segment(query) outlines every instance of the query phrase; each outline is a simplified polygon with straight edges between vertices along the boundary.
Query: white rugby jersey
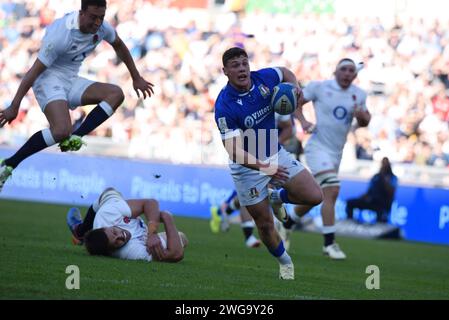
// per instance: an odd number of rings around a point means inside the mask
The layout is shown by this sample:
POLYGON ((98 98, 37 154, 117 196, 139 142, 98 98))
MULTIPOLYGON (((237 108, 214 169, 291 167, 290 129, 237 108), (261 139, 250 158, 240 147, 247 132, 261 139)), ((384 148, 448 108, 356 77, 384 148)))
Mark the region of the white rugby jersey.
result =
POLYGON ((355 104, 366 111, 366 99, 367 95, 365 91, 355 85, 351 85, 348 89, 344 90, 340 87, 335 79, 323 81, 313 81, 309 83, 303 91, 305 99, 313 102, 316 116, 316 127, 305 147, 310 149, 315 148, 326 151, 337 156, 341 156, 354 116, 353 115, 355 104))
POLYGON ((112 256, 123 259, 152 261, 152 256, 146 251, 147 231, 147 227, 143 220, 139 217, 135 218, 131 218, 132 214, 129 205, 122 199, 115 198, 107 201, 99 208, 95 216, 93 227, 95 229, 116 226, 128 231, 131 233, 131 238, 126 245, 114 252, 112 256))
POLYGON ((87 55, 91 53, 102 40, 105 40, 111 44, 115 41, 116 35, 114 28, 108 22, 104 21, 98 30, 96 34, 88 34, 82 33, 79 29, 79 24, 78 20, 79 12, 77 11, 65 15, 64 17, 57 19, 46 28, 46 32, 37 58, 48 68, 45 72, 56 73, 64 79, 68 79, 77 76, 80 67, 87 55))

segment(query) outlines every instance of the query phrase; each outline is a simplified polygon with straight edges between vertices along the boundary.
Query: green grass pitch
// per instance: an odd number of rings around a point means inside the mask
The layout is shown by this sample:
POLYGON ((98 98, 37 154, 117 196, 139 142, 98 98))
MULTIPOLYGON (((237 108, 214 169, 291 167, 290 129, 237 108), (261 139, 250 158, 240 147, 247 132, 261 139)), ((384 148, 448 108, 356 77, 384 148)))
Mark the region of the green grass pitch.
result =
POLYGON ((346 261, 331 261, 321 254, 322 237, 317 234, 294 232, 290 254, 296 267, 295 281, 278 281, 278 265, 265 248, 247 249, 244 245, 240 226, 233 225, 228 233, 214 234, 210 232, 207 220, 176 217, 177 227, 188 235, 190 242, 183 261, 178 264, 148 263, 143 261, 128 261, 109 258, 88 256, 83 247, 71 245, 69 232, 65 223, 65 217, 68 206, 63 206, 0 200, 0 299, 162 299, 166 300, 203 299, 221 300, 234 299, 259 299, 268 300, 291 299, 449 299, 449 247, 398 241, 365 240, 339 237, 338 241, 349 257, 346 261), (366 290, 365 282, 368 276, 365 269, 370 265, 377 265, 380 270, 380 290, 366 290), (77 265, 80 271, 80 290, 68 290, 65 285, 67 276, 66 267, 70 265, 77 265))

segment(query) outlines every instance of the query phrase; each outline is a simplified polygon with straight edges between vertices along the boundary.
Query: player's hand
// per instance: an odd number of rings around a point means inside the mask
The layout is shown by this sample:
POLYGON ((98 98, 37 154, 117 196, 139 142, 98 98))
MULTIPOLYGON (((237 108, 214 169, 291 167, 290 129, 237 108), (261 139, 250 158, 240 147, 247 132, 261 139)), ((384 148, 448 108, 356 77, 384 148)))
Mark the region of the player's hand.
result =
POLYGON ((143 78, 140 76, 133 80, 133 87, 137 94, 138 98, 140 98, 140 91, 142 94, 145 100, 147 96, 150 97, 153 93, 154 95, 153 86, 154 86, 152 83, 148 82, 143 78))
POLYGON ((301 125, 304 131, 305 132, 309 134, 313 133, 314 129, 315 131, 316 126, 312 123, 306 120, 305 120, 301 122, 301 125))
POLYGON ((13 105, 10 105, 9 107, 5 109, 0 111, 0 128, 4 126, 6 123, 10 123, 17 117, 19 108, 13 105))
POLYGON ((152 256, 154 258, 159 261, 162 259, 163 255, 163 250, 161 241, 158 235, 156 234, 151 234, 148 236, 147 243, 147 250, 152 256))
POLYGON ((304 97, 303 90, 302 91, 301 87, 297 86, 296 89, 297 107, 298 108, 303 106, 307 102, 304 97))
POLYGON ((268 163, 260 168, 261 172, 272 177, 273 178, 269 181, 274 185, 281 186, 287 182, 289 178, 289 173, 286 167, 280 166, 274 163, 268 163))

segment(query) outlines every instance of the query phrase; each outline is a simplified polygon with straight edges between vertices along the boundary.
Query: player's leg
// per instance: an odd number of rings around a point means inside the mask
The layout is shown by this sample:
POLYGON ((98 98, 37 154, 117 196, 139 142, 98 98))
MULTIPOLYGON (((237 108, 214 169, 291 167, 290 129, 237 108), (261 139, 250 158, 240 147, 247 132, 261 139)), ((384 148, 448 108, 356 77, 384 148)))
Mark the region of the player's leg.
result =
POLYGON ((210 227, 213 233, 217 233, 221 230, 222 231, 229 231, 229 224, 227 215, 232 214, 236 210, 236 198, 238 203, 237 191, 236 193, 235 189, 230 196, 221 204, 219 208, 216 206, 211 206, 210 208, 211 218, 210 223, 210 227))
POLYGON ((67 213, 66 220, 68 227, 72 234, 72 242, 76 245, 82 245, 84 241, 84 235, 89 231, 93 229, 94 220, 97 212, 100 207, 99 201, 99 197, 88 209, 85 217, 83 221, 79 208, 74 207, 70 208, 67 213))
POLYGON ((253 232, 255 225, 255 224, 251 216, 247 210, 245 206, 240 209, 241 225, 244 236, 246 246, 250 248, 256 248, 260 246, 260 241, 254 236, 253 232))
POLYGON ((73 135, 82 136, 86 135, 92 131, 108 119, 123 102, 124 100, 124 94, 121 88, 113 84, 101 83, 98 82, 92 83, 85 79, 79 78, 70 93, 71 101, 70 100, 71 106, 75 105, 92 105, 96 104, 96 106, 87 116, 81 124, 78 129, 73 132, 73 135), (77 104, 77 97, 81 97, 79 104, 77 104))
POLYGON ((253 205, 246 206, 249 213, 253 218, 258 229, 259 235, 262 241, 273 256, 278 260, 280 267, 280 273, 279 275, 280 279, 290 280, 294 280, 294 267, 291 259, 284 247, 284 244, 274 226, 273 216, 271 212, 270 205, 267 197, 264 200, 253 205))
POLYGON ((241 207, 246 207, 249 213, 255 221, 259 234, 260 238, 270 252, 278 261, 280 265, 280 279, 294 279, 294 268, 290 257, 286 251, 283 243, 279 235, 275 229, 273 221, 273 216, 268 198, 268 184, 270 180, 270 176, 260 174, 259 172, 237 165, 230 165, 231 171, 241 207))
POLYGON ((69 136, 71 131, 71 124, 67 101, 63 100, 54 100, 45 105, 44 112, 50 125, 50 128, 41 130, 30 137, 26 143, 12 156, 2 161, 0 165, 0 192, 6 180, 12 175, 12 170, 16 168, 22 161, 34 154, 46 148, 55 144, 59 141, 69 136))

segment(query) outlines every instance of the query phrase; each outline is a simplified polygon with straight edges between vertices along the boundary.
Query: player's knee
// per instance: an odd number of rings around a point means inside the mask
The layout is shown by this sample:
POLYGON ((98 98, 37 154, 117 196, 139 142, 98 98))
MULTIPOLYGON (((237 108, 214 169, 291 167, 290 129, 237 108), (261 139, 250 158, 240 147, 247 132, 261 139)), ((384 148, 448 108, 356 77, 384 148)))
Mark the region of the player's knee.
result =
POLYGON ((114 101, 114 106, 112 106, 116 108, 118 107, 122 104, 125 98, 123 90, 118 86, 114 85, 113 84, 110 90, 109 97, 109 98, 114 101))
POLYGON ((315 189, 317 190, 314 189, 310 196, 309 201, 310 201, 310 205, 315 206, 321 204, 323 200, 323 194, 320 188, 315 189))
POLYGON ((56 142, 59 142, 70 137, 72 133, 72 129, 71 126, 65 126, 67 127, 59 126, 57 127, 55 127, 51 128, 51 133, 53 137, 56 142))

